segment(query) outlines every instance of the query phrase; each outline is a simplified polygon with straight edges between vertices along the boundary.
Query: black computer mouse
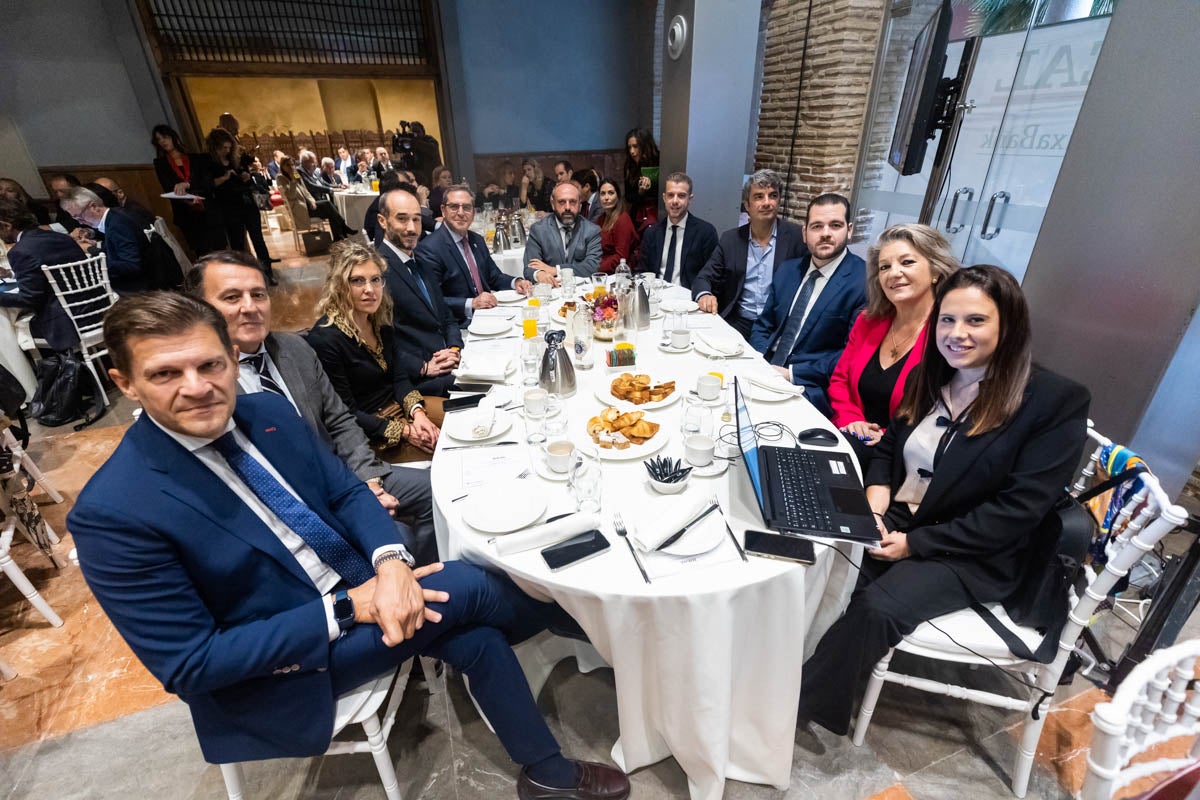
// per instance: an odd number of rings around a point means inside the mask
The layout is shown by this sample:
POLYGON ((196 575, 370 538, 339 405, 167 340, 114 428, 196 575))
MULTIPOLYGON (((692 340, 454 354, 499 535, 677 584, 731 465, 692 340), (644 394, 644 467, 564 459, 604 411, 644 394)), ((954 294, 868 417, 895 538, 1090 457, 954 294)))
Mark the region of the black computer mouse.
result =
POLYGON ((835 446, 839 444, 839 437, 832 431, 822 428, 810 428, 800 432, 797 437, 798 443, 808 445, 835 446))

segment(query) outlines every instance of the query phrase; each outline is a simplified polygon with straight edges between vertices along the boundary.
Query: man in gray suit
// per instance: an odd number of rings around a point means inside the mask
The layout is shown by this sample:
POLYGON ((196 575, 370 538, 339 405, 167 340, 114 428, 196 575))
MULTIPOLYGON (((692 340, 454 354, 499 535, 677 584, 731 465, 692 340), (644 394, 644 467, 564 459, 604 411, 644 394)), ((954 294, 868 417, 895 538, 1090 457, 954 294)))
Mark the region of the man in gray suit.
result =
POLYGON ((438 561, 429 470, 391 466, 375 457, 361 429, 334 389, 314 352, 298 334, 270 331, 271 303, 263 274, 250 256, 232 251, 220 251, 202 257, 184 281, 187 293, 214 306, 226 320, 231 340, 239 348, 239 394, 267 391, 285 396, 345 464, 370 487, 383 506, 395 516, 407 519, 412 529, 412 552, 419 565, 438 561))
POLYGON ((580 192, 577 186, 568 181, 555 186, 552 193, 553 213, 534 223, 530 228, 524 254, 524 276, 531 281, 559 285, 558 269, 571 268, 576 276, 588 278, 599 269, 601 256, 601 229, 579 215, 580 192))

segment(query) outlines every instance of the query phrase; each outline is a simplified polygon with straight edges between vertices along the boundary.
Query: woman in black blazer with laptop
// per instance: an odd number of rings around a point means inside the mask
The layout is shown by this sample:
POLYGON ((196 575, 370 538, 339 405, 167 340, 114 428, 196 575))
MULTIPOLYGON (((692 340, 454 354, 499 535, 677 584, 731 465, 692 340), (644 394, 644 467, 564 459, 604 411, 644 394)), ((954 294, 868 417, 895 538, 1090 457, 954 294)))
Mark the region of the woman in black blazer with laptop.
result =
POLYGON ((1029 551, 1041 525, 1070 480, 1085 439, 1089 392, 1081 385, 1032 365, 1029 311, 1016 279, 996 266, 976 266, 957 271, 939 286, 922 363, 913 370, 902 402, 865 473, 866 492, 881 531, 882 545, 863 556, 858 586, 844 615, 830 628, 803 669, 800 717, 846 735, 855 699, 875 663, 921 622, 979 603, 1008 600, 1022 580, 1029 551))

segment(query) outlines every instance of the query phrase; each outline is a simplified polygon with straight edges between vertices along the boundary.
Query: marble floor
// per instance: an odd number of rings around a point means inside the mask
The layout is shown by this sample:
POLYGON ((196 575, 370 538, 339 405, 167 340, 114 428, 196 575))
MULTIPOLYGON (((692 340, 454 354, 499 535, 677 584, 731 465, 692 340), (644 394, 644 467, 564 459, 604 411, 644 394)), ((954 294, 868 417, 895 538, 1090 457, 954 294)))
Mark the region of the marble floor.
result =
MULTIPOLYGON (((203 762, 185 705, 165 693, 134 658, 93 600, 76 566, 58 570, 24 542, 14 547, 12 556, 66 622, 53 629, 21 599, 9 581, 0 581, 0 657, 15 666, 19 677, 0 684, 0 800, 94 800, 140 798, 215 800, 226 797, 219 769, 203 762)), ((821 730, 797 729, 791 781, 787 790, 728 781, 724 795, 732 800, 800 798, 960 798, 968 792, 979 800, 1011 798, 1009 783, 1021 716, 890 686, 885 689, 863 748, 821 730)), ((516 770, 474 709, 458 677, 448 674, 409 684, 389 744, 405 798, 441 800, 514 797, 516 770)), ((564 751, 575 757, 606 761, 619 731, 611 670, 581 674, 570 660, 557 666, 538 701, 564 751)), ((58 549, 64 556, 72 546, 64 518, 79 490, 116 445, 131 419, 132 405, 113 390, 110 413, 85 431, 36 428, 30 452, 66 498, 58 505, 37 494, 46 520, 64 537, 58 549)), ((249 800, 373 800, 384 797, 371 758, 365 754, 246 764, 249 800)), ((1089 712, 1104 694, 1078 675, 1072 685, 1059 688, 1042 737, 1028 797, 1071 798, 1081 784, 1090 728, 1089 712)), ((327 264, 291 253, 291 234, 269 239, 272 251, 285 259, 277 268, 281 285, 272 291, 276 328, 294 330, 310 325, 327 264)), ((686 798, 687 778, 672 758, 633 773, 634 798, 686 798)), ((909 661, 898 655, 896 663, 930 678, 962 677, 974 687, 997 690, 1010 683, 996 672, 909 661)), ((1111 653, 1119 653, 1132 630, 1109 614, 1094 626, 1111 653)), ((1200 620, 1193 615, 1183 636, 1196 636, 1200 620)))

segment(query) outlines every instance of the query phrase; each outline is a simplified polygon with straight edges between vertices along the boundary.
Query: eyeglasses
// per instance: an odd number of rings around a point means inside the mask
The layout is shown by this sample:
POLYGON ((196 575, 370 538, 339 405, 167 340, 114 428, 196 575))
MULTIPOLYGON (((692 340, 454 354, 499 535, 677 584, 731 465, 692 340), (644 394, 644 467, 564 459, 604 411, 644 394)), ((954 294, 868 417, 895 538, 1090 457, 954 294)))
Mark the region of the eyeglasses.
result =
POLYGON ((369 282, 371 286, 377 288, 383 285, 383 276, 376 275, 369 278, 361 276, 353 276, 348 279, 349 285, 356 288, 362 288, 369 282))
POLYGON ((468 203, 444 203, 443 206, 446 210, 453 212, 465 212, 470 210, 474 207, 468 203))

